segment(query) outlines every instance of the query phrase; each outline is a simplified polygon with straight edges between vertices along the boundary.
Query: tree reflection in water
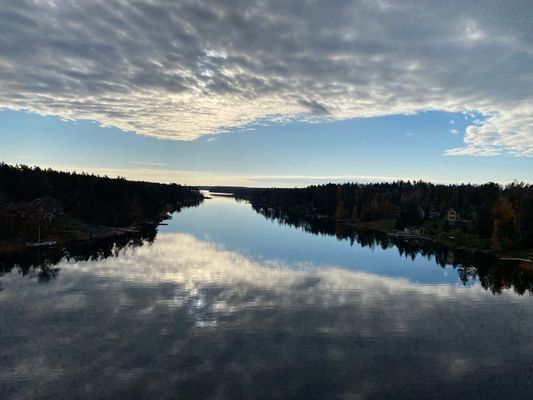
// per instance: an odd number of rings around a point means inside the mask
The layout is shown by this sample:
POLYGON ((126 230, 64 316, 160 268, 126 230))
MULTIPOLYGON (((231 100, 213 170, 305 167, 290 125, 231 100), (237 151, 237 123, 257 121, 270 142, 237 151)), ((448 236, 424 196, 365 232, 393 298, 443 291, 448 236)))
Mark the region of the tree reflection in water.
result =
MULTIPOLYGON (((358 230, 349 225, 332 223, 330 220, 317 218, 305 218, 279 210, 253 207, 255 211, 271 221, 298 228, 315 235, 334 236, 339 240, 347 240, 352 246, 356 243, 362 247, 388 249, 396 249, 401 256, 414 260, 418 255, 433 261, 442 268, 451 267, 455 270, 464 286, 478 280, 483 288, 499 295, 503 290, 512 288, 517 294, 533 294, 533 269, 524 263, 514 262, 501 262, 492 255, 478 254, 465 250, 453 250, 424 241, 405 241, 391 237, 381 232, 369 230, 358 230)), ((123 249, 141 246, 152 243, 156 237, 157 231, 153 226, 135 234, 129 234, 90 243, 80 243, 65 248, 31 249, 21 252, 3 256, 0 260, 0 277, 16 268, 20 274, 36 278, 39 282, 46 283, 55 278, 60 270, 54 266, 63 261, 96 261, 118 256, 123 249)))
POLYGON ((352 246, 356 243, 362 247, 388 249, 395 248, 401 256, 414 260, 418 256, 422 256, 430 260, 434 260, 437 265, 443 268, 450 266, 457 271, 459 277, 465 286, 477 279, 483 288, 499 295, 503 290, 512 288, 517 294, 533 294, 533 268, 524 263, 518 262, 502 262, 490 254, 476 253, 466 250, 452 250, 444 246, 427 241, 407 241, 394 238, 384 233, 371 230, 361 230, 346 224, 334 223, 330 220, 313 217, 303 218, 299 215, 288 213, 282 210, 270 208, 253 207, 255 211, 269 220, 277 222, 282 225, 293 226, 311 234, 334 236, 339 240, 348 240, 352 246))
MULTIPOLYGON (((152 243, 155 239, 157 231, 154 227, 148 227, 137 233, 130 233, 110 238, 99 240, 92 242, 75 243, 66 247, 34 248, 28 248, 22 251, 2 255, 0 259, 0 277, 13 271, 14 269, 24 276, 35 278, 41 283, 46 283, 56 278, 59 273, 60 269, 55 267, 58 263, 65 262, 97 261, 112 257, 118 257, 123 249, 137 247, 152 243)), ((0 281, 0 291, 2 286, 0 281)))

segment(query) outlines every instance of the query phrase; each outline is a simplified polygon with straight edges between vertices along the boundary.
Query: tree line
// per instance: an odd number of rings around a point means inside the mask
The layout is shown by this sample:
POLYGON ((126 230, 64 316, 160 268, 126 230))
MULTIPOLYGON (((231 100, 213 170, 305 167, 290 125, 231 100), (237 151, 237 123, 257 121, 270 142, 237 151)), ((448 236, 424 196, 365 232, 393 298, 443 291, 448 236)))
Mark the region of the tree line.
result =
POLYGON ((0 162, 0 239, 17 237, 19 226, 26 219, 42 218, 44 213, 49 212, 52 218, 54 213, 63 213, 69 216, 78 218, 85 223, 120 227, 144 220, 157 219, 162 213, 177 210, 182 206, 197 204, 204 198, 197 189, 175 184, 165 184, 135 181, 129 181, 123 178, 113 178, 96 176, 92 174, 63 172, 22 165, 12 166, 0 162))
MULTIPOLYGON (((490 241, 497 250, 503 251, 533 248, 533 186, 523 183, 514 183, 504 186, 495 183, 450 185, 434 184, 421 181, 399 181, 390 183, 373 183, 369 184, 355 183, 315 185, 304 188, 230 188, 237 198, 249 200, 255 206, 280 209, 301 215, 329 218, 331 220, 359 223, 381 220, 395 220, 396 228, 401 229, 407 226, 418 225, 431 218, 444 218, 448 209, 454 209, 460 215, 461 229, 490 241)), ((223 192, 228 190, 222 187, 211 189, 223 192)))

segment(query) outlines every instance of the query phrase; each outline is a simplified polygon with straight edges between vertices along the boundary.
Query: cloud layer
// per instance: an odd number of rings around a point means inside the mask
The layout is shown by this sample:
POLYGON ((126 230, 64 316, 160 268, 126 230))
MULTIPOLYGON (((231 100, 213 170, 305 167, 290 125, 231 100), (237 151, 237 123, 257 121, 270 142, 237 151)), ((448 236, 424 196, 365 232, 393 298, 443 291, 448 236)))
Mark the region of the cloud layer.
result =
POLYGON ((0 108, 23 109, 68 118, 96 120, 102 124, 161 138, 187 140, 245 125, 261 118, 337 119, 411 113, 423 110, 476 111, 486 116, 486 122, 468 127, 463 148, 449 150, 448 154, 488 155, 506 153, 523 156, 533 155, 533 25, 533 4, 525 1, 369 1, 332 1, 327 4, 317 1, 235 0, 153 1, 91 0, 80 2, 62 0, 7 0, 0 8, 0 108))

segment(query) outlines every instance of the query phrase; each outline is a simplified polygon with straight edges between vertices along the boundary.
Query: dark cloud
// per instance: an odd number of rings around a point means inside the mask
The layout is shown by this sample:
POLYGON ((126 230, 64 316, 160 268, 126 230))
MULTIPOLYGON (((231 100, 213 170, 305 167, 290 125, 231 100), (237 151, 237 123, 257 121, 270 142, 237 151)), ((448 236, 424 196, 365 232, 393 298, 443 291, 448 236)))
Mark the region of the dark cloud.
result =
POLYGON ((330 113, 326 106, 316 101, 310 100, 300 100, 299 103, 300 104, 309 110, 310 113, 316 115, 329 115, 330 113))
POLYGON ((479 153, 479 149, 488 147, 523 155, 533 152, 533 124, 528 118, 532 111, 533 67, 533 2, 516 1, 377 1, 291 1, 211 1, 207 0, 157 1, 88 0, 83 2, 22 0, 4 2, 0 10, 0 107, 29 110, 72 118, 87 118, 142 134, 179 139, 193 139, 205 133, 214 133, 272 115, 297 116, 307 112, 338 119, 415 112, 419 110, 476 111, 491 117, 486 125, 468 130, 465 149, 455 149, 451 153, 479 153))

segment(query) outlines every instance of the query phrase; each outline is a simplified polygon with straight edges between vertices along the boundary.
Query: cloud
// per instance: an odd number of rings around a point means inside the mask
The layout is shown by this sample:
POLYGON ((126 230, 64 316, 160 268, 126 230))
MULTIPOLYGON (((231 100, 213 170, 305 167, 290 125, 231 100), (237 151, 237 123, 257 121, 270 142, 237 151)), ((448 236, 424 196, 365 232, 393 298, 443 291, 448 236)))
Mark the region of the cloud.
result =
POLYGON ((309 115, 338 119, 414 113, 423 110, 440 110, 480 114, 489 117, 480 125, 470 125, 465 134, 465 152, 475 155, 482 146, 495 154, 506 153, 519 156, 532 155, 533 76, 532 25, 533 4, 529 2, 494 2, 488 7, 485 1, 378 1, 336 2, 327 6, 318 1, 201 0, 159 1, 88 0, 84 2, 21 0, 3 3, 0 14, 0 108, 23 109, 46 115, 58 115, 66 119, 89 119, 104 125, 164 139, 193 140, 203 135, 220 133, 264 119, 284 121, 309 115))
POLYGON ((448 156, 468 156, 489 157, 499 155, 500 151, 498 149, 488 146, 490 147, 469 146, 471 147, 464 147, 454 148, 446 150, 444 154, 448 156))
POLYGON ((155 167, 164 166, 168 165, 166 163, 152 162, 151 162, 132 161, 131 160, 131 164, 137 165, 148 166, 152 166, 150 167, 157 166, 155 167))
POLYGON ((456 135, 460 132, 456 129, 451 129, 450 132, 452 134, 456 135))
POLYGON ((402 180, 406 181, 416 179, 412 177, 387 176, 379 175, 247 175, 240 178, 252 181, 291 182, 289 181, 300 182, 359 182, 363 181, 370 182, 389 182, 402 180))
POLYGON ((324 105, 318 102, 311 100, 300 100, 299 103, 303 106, 308 109, 309 113, 313 114, 314 115, 329 115, 330 113, 327 107, 324 105))
MULTIPOLYGON (((346 182, 388 182, 402 180, 406 181, 420 179, 428 181, 437 181, 441 183, 452 183, 445 181, 436 180, 429 177, 409 177, 373 175, 270 175, 215 173, 205 171, 185 170, 166 168, 158 168, 158 163, 149 163, 131 162, 137 166, 130 168, 114 168, 66 165, 46 162, 40 164, 40 168, 51 168, 55 170, 81 173, 81 172, 114 178, 121 177, 132 180, 166 183, 180 182, 182 184, 194 186, 215 186, 219 185, 233 186, 237 185, 254 187, 261 186, 274 186, 285 187, 306 186, 311 183, 346 182)), ((161 166, 167 165, 161 163, 161 166)))

